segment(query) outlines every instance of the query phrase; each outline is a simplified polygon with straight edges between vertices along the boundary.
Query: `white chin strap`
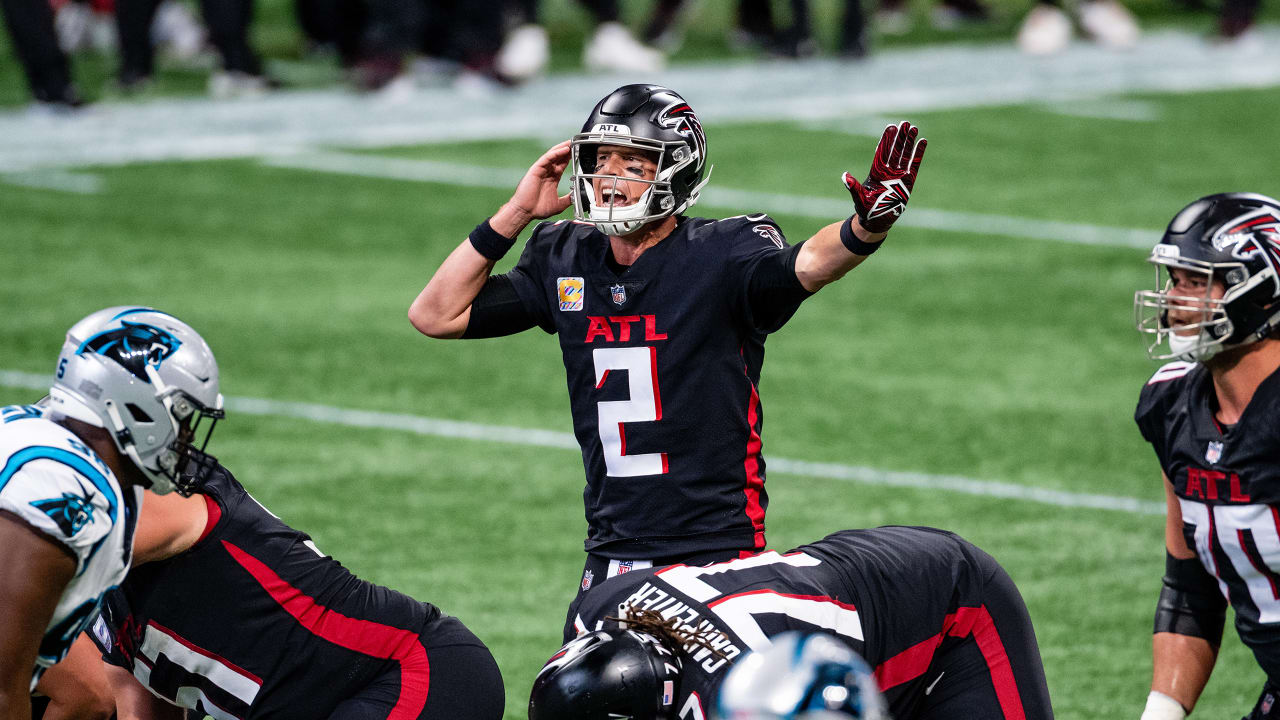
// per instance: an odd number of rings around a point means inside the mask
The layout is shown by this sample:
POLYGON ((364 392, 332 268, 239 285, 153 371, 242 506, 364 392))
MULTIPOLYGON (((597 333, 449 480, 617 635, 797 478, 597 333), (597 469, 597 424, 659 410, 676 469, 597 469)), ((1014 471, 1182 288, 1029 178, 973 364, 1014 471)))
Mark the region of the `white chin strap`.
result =
POLYGON ((1218 353, 1223 347, 1219 344, 1205 345, 1198 342, 1200 334, 1185 336, 1170 332, 1168 336, 1168 341, 1171 352, 1177 355, 1180 359, 1190 362, 1204 362, 1218 353))

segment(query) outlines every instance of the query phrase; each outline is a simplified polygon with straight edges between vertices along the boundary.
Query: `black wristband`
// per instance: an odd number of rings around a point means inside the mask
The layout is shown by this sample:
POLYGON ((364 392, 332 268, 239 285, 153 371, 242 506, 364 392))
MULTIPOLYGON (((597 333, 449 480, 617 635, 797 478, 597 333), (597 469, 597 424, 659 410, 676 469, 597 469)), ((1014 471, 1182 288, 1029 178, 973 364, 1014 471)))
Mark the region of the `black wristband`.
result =
POLYGON ((851 222, 854 216, 842 222, 839 234, 842 244, 852 253, 863 256, 869 256, 879 249, 883 242, 883 240, 872 243, 865 242, 857 238, 853 232, 851 226, 851 222))
POLYGON ((507 238, 492 228, 487 218, 469 234, 468 238, 474 249, 489 260, 496 261, 502 258, 515 243, 515 238, 507 238))

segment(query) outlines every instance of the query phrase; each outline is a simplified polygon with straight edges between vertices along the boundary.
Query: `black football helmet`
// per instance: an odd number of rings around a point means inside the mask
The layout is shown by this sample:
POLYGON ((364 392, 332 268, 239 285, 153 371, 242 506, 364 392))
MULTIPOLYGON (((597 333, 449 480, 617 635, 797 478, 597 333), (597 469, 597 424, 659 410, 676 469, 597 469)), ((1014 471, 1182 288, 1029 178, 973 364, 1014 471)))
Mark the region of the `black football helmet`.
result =
POLYGON ((1148 259, 1157 270, 1157 289, 1135 293, 1135 321, 1139 332, 1152 337, 1146 351, 1153 360, 1181 359, 1194 362, 1207 360, 1220 351, 1252 343, 1272 335, 1280 316, 1280 202, 1262 195, 1249 193, 1225 193, 1202 197, 1176 214, 1148 259), (1203 295, 1175 294, 1169 271, 1170 267, 1205 276, 1203 295), (1170 327, 1169 311, 1175 308, 1184 312, 1189 308, 1200 312, 1198 321, 1170 327), (1224 292, 1221 298, 1210 297, 1214 280, 1223 284, 1224 292), (1167 340, 1167 351, 1160 345, 1167 340))
POLYGON ((675 717, 674 704, 678 691, 682 665, 676 653, 649 634, 623 629, 610 629, 584 634, 563 646, 545 665, 535 680, 530 696, 529 720, 596 720, 629 718, 635 720, 669 720, 675 717))
POLYGON ((683 212, 695 203, 709 176, 706 139, 701 124, 689 105, 680 95, 665 87, 646 84, 634 84, 618 88, 600 101, 591 112, 580 133, 572 137, 571 182, 575 219, 594 224, 607 235, 626 235, 650 222, 683 212), (631 147, 657 154, 657 170, 654 180, 644 181, 596 173, 596 150, 601 144, 631 147), (592 182, 595 178, 615 182, 622 180, 647 183, 651 186, 636 205, 614 208, 612 200, 603 205, 596 205, 592 182))

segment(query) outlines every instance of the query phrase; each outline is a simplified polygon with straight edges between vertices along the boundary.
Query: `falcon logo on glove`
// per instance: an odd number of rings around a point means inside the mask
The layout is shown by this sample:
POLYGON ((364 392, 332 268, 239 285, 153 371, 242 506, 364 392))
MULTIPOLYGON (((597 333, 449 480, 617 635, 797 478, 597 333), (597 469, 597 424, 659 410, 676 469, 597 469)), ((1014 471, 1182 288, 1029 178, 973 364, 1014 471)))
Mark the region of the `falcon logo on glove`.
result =
POLYGON ((903 212, 908 201, 928 142, 922 138, 917 141, 918 129, 905 121, 898 125, 891 125, 886 128, 878 145, 871 169, 866 180, 861 183, 848 172, 844 173, 843 180, 852 197, 861 226, 872 233, 886 233, 903 212))

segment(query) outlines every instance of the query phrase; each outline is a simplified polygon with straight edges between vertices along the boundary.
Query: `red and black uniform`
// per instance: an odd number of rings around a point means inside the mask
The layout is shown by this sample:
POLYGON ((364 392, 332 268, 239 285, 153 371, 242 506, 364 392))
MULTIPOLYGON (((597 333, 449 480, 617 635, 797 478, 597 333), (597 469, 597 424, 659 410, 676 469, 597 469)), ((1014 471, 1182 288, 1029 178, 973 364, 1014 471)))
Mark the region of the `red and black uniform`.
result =
POLYGON ((511 288, 509 333, 535 325, 560 337, 574 424, 586 471, 587 551, 610 559, 676 558, 716 551, 753 551, 765 547, 765 465, 761 450, 762 411, 758 391, 766 334, 780 328, 808 295, 794 275, 795 247, 788 246, 776 224, 765 215, 724 219, 681 218, 674 231, 625 268, 614 261, 608 238, 590 224, 568 221, 539 224, 514 269, 490 283, 511 288))
POLYGON ((125 668, 156 695, 219 720, 255 718, 394 720, 470 718, 492 720, 500 719, 505 699, 499 671, 488 649, 463 624, 432 605, 360 579, 316 549, 307 534, 294 530, 259 504, 225 469, 219 469, 201 489, 209 509, 209 523, 201 539, 185 553, 136 567, 110 596, 91 632, 108 662, 125 668))
POLYGON ((1047 719, 1053 714, 1032 624, 1021 597, 1009 576, 988 554, 952 533, 928 528, 884 527, 875 529, 843 531, 783 554, 771 551, 747 558, 698 567, 679 565, 627 573, 606 582, 584 595, 571 611, 580 632, 597 629, 625 605, 651 609, 685 627, 701 630, 723 659, 702 648, 682 657, 682 671, 674 707, 680 720, 709 717, 719 684, 733 659, 767 644, 767 638, 790 630, 831 632, 847 642, 871 664, 893 714, 898 720, 989 719, 1047 719))
MULTIPOLYGON (((1171 483, 1181 509, 1184 537, 1234 610, 1236 630, 1274 686, 1280 683, 1280 429, 1280 370, 1261 383, 1235 426, 1223 426, 1214 419, 1216 397, 1209 371, 1203 365, 1177 362, 1162 366, 1142 389, 1135 417, 1145 439, 1152 444, 1162 470, 1171 483)), ((1272 708, 1280 692, 1266 706, 1272 708)))

